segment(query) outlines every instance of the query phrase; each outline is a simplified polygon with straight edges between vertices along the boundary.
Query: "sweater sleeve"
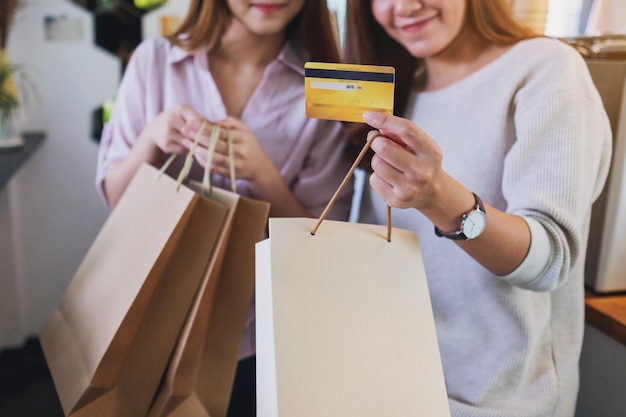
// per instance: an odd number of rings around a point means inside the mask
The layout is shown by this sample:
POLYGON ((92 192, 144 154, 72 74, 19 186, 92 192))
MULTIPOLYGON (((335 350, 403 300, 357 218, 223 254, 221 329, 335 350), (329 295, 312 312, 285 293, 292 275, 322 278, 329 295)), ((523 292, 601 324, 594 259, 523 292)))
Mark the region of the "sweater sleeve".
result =
POLYGON ((503 279, 523 288, 538 291, 550 291, 563 285, 577 264, 584 261, 591 206, 602 190, 608 173, 611 149, 611 136, 610 125, 600 97, 583 60, 572 48, 559 46, 543 55, 546 64, 536 66, 534 73, 529 73, 524 85, 520 87, 515 99, 514 121, 516 128, 516 142, 505 159, 503 192, 509 204, 508 211, 524 217, 530 225, 532 243, 528 255, 518 269, 503 279))

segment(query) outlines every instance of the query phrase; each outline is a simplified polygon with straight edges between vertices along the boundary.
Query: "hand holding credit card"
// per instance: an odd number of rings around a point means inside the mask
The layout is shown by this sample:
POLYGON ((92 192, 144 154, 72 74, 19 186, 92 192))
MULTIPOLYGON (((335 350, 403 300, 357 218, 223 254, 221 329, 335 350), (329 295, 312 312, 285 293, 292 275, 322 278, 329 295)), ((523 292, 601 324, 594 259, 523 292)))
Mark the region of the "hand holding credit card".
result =
POLYGON ((305 88, 306 116, 314 118, 363 123, 363 111, 377 111, 393 115, 393 107, 395 76, 395 71, 393 67, 384 66, 307 62, 305 66, 305 88))

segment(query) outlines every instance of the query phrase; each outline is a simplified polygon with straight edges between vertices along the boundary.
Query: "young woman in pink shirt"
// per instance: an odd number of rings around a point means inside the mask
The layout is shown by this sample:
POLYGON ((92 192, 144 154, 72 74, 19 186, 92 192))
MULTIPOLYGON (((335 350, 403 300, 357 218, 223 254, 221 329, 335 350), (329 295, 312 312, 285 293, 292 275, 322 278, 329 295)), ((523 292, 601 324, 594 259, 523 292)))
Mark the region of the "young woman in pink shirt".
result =
MULTIPOLYGON (((176 176, 203 120, 231 129, 234 147, 237 189, 240 194, 271 202, 270 216, 319 216, 350 167, 350 161, 344 155, 345 140, 339 122, 309 119, 305 115, 304 88, 304 62, 309 61, 339 62, 339 55, 335 35, 325 0, 192 0, 187 15, 174 35, 146 40, 135 50, 127 67, 116 97, 114 111, 102 134, 96 178, 97 188, 108 205, 114 207, 142 161, 160 167, 171 153, 179 155, 167 172, 176 176)), ((254 416, 254 318, 251 310, 240 354, 240 361, 229 416, 254 416)), ((223 129, 213 162, 213 184, 225 188, 230 187, 227 159, 226 135, 223 129)), ((190 178, 201 179, 206 158, 210 129, 202 134, 190 178)), ((345 191, 328 218, 348 220, 352 187, 345 187, 345 191)))

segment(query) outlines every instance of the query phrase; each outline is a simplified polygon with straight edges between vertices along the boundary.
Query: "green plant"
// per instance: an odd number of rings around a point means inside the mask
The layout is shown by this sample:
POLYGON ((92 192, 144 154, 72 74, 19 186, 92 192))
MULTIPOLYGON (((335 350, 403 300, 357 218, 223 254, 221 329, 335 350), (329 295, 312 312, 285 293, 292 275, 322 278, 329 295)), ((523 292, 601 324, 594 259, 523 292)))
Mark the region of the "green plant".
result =
POLYGON ((6 50, 8 42, 8 36, 18 10, 26 4, 25 0, 0 0, 0 125, 5 125, 17 111, 20 108, 21 90, 17 88, 16 83, 23 80, 23 72, 20 66, 10 64, 7 57, 6 50))
POLYGON ((114 10, 117 6, 116 1, 112 0, 99 0, 97 3, 97 8, 98 12, 109 11, 110 11, 114 10))
POLYGON ((162 6, 167 1, 165 0, 134 0, 134 4, 137 8, 145 10, 151 10, 158 7, 162 6))
POLYGON ((17 114, 20 109, 24 108, 31 96, 38 97, 38 93, 32 81, 29 77, 25 68, 21 65, 9 64, 8 61, 0 56, 0 126, 4 126, 17 114))
POLYGON ((20 106, 20 102, 18 93, 14 83, 16 77, 22 69, 17 66, 4 63, 0 63, 0 126, 6 124, 17 111, 20 106))

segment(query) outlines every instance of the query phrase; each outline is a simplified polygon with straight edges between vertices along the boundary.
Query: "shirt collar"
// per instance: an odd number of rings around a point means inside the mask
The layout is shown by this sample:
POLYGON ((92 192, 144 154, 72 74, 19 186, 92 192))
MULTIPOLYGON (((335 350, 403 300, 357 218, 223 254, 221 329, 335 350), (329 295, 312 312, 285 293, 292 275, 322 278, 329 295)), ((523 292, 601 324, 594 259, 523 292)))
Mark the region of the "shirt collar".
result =
MULTIPOLYGON (((279 53, 276 61, 280 62, 303 76, 304 76, 304 64, 308 58, 308 54, 297 39, 290 39, 285 44, 279 53)), ((170 64, 174 64, 180 62, 189 57, 192 57, 193 55, 180 47, 175 45, 170 44, 167 59, 170 64)))
POLYGON ((179 62, 190 56, 193 56, 190 53, 178 46, 174 45, 170 43, 170 47, 168 53, 167 59, 169 63, 174 64, 179 62))

